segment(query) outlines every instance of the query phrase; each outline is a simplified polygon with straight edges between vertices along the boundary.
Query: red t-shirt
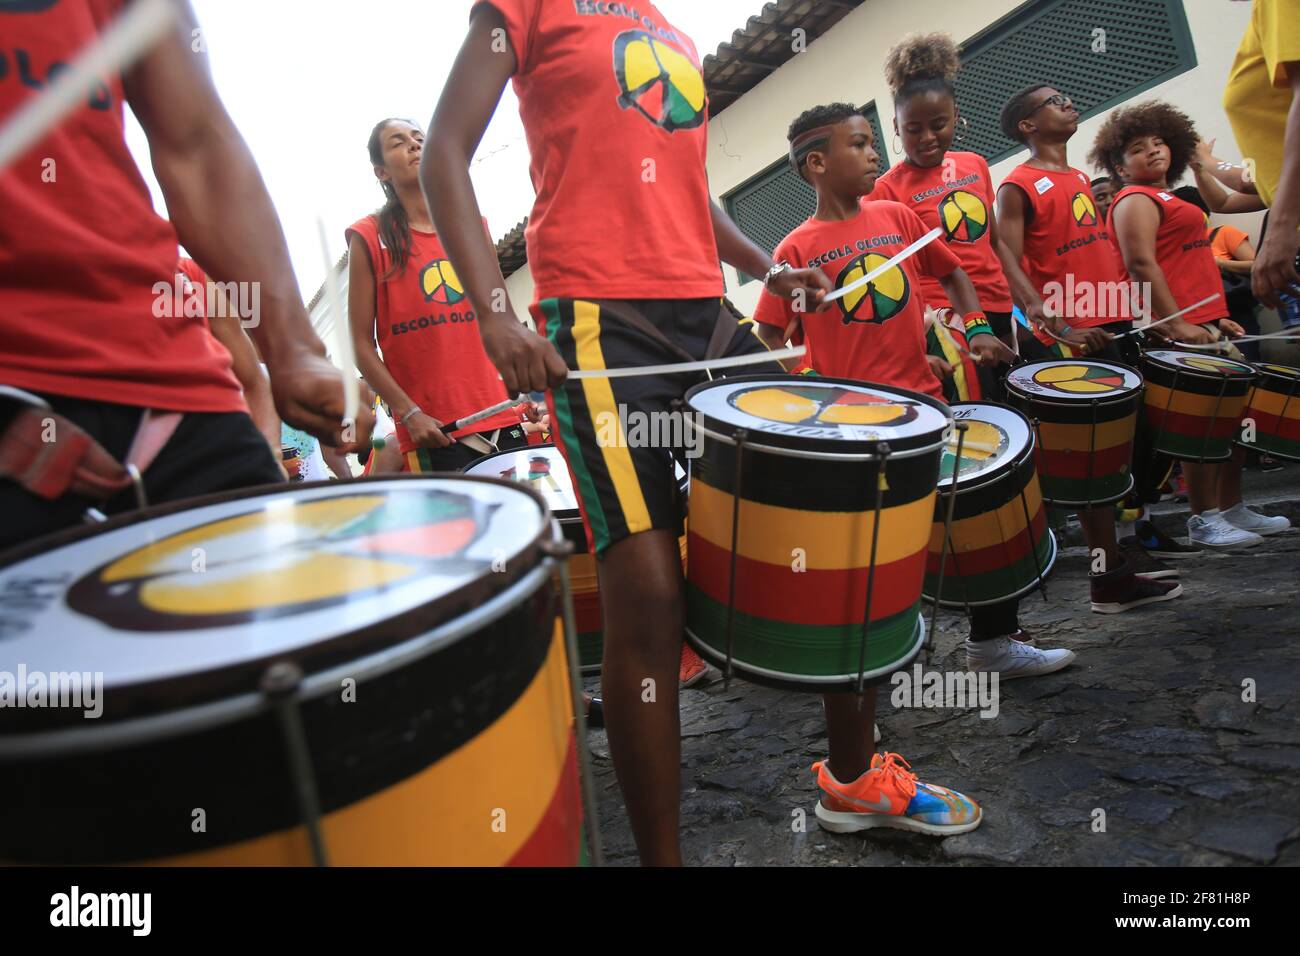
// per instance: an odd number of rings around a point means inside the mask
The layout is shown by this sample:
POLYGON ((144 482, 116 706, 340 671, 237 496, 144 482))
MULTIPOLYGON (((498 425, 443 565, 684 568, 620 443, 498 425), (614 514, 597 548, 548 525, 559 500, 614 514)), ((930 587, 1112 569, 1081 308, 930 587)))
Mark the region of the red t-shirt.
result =
MULTIPOLYGON (((1023 190, 1031 215, 1025 226, 1023 268, 1047 304, 1073 328, 1087 328, 1132 318, 1127 295, 1113 284, 1123 282, 1108 232, 1097 212, 1088 177, 1076 168, 1062 173, 1021 164, 1008 174, 1002 185, 1012 184, 1023 190), (1122 297, 1124 308, 1116 306, 1122 297)), ((1047 345, 1056 341, 1042 333, 1035 333, 1047 345)))
MULTIPOLYGON (((1114 211, 1121 201, 1133 196, 1144 196, 1157 207, 1161 218, 1156 237, 1156 261, 1164 275, 1171 294, 1179 310, 1218 292, 1218 298, 1182 316, 1182 320, 1192 324, 1202 324, 1224 318, 1228 315, 1223 293, 1222 279, 1211 247, 1213 243, 1206 232, 1204 211, 1164 190, 1148 186, 1130 185, 1123 188, 1114 198, 1111 209, 1111 238, 1118 253, 1120 249, 1113 221, 1114 211)), ((1124 279, 1133 281, 1125 268, 1124 279)))
MULTIPOLYGON (((926 359, 926 335, 920 277, 924 272, 942 278, 961 265, 947 245, 936 240, 865 287, 835 301, 825 312, 805 312, 800 316, 815 370, 822 375, 858 379, 913 390, 941 398, 943 392, 926 359)), ((809 218, 786 237, 776 251, 775 258, 802 267, 820 267, 837 288, 865 275, 929 231, 918 216, 900 203, 884 200, 865 204, 854 219, 832 222, 809 218)), ((755 321, 785 329, 795 315, 793 302, 764 291, 754 314, 755 321)))
MULTIPOLYGON (((346 233, 348 243, 355 234, 365 242, 376 278, 376 337, 385 365, 403 390, 426 414, 446 424, 507 399, 505 387, 483 348, 475 313, 437 235, 412 229, 412 246, 405 270, 380 281, 391 265, 390 251, 381 245, 376 217, 368 216, 350 226, 346 233)), ((487 432, 520 423, 520 413, 510 409, 455 433, 451 437, 487 432)), ((402 453, 416 449, 403 423, 394 422, 402 453)))
POLYGON ((537 198, 526 231, 527 252, 538 301, 553 297, 686 299, 722 296, 724 290, 713 229, 706 171, 707 101, 698 54, 689 38, 673 28, 649 0, 615 3, 593 0, 474 0, 499 9, 519 63, 513 82, 531 154, 530 172, 537 198))
MULTIPOLYGON (((907 162, 896 164, 880 178, 864 202, 884 199, 901 202, 916 212, 928 229, 942 227, 945 240, 976 288, 982 308, 989 311, 1008 312, 1013 308, 1010 289, 992 242, 990 225, 994 199, 994 192, 987 164, 983 158, 974 153, 949 151, 940 165, 924 169, 907 162)), ((926 302, 934 308, 952 308, 937 278, 923 274, 921 280, 926 302)))
MULTIPOLYGON (((122 78, 113 75, 91 88, 76 109, 36 145, 0 172, 0 382, 33 391, 163 410, 217 412, 244 410, 242 394, 226 355, 223 359, 208 348, 204 320, 172 313, 178 242, 172 227, 153 210, 150 194, 125 144, 122 78)), ((120 12, 124 0, 63 0, 56 4, 0 4, 0 125, 39 94, 120 12)))

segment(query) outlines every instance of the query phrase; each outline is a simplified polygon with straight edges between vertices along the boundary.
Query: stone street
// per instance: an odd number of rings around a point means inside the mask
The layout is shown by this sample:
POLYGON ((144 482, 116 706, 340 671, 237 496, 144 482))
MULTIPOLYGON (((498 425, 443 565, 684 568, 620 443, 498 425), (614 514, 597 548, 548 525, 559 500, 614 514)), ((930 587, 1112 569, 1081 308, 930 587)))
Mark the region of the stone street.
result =
MULTIPOLYGON (((821 831, 812 812, 818 795, 810 765, 827 754, 820 698, 735 682, 682 691, 683 775, 682 832, 686 862, 693 865, 1191 865, 1300 864, 1300 711, 1300 605, 1297 601, 1300 533, 1292 531, 1245 552, 1205 554, 1180 562, 1184 597, 1119 615, 1094 614, 1088 609, 1087 554, 1078 544, 1063 550, 1047 586, 1048 601, 1036 593, 1023 598, 1021 620, 1044 647, 1070 647, 1079 658, 1063 672, 1002 683, 998 717, 982 719, 976 709, 894 709, 885 683, 879 692, 880 749, 902 753, 922 780, 964 791, 983 806, 985 822, 974 832, 944 839, 886 830, 844 835, 821 831), (1243 680, 1255 683, 1255 702, 1243 702, 1243 680), (1098 808, 1104 812, 1105 832, 1095 830, 1098 808)), ((637 858, 603 731, 590 733, 606 863, 632 866, 637 858)), ((1246 474, 1246 501, 1265 514, 1285 514, 1300 526, 1300 466, 1292 465, 1277 474, 1246 474)), ((965 615, 941 611, 932 668, 964 671, 965 615)), ((1186 506, 1163 504, 1154 509, 1164 531, 1185 539, 1186 506)))

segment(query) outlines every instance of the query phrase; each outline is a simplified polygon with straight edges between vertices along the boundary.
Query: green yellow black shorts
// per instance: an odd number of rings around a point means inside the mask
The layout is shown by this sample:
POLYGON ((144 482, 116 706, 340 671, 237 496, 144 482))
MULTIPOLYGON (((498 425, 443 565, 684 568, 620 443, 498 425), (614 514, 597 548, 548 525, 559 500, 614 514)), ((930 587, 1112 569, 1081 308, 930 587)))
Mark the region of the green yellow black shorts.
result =
MULTIPOLYGON (((685 426, 680 401, 689 388, 708 379, 706 372, 573 380, 547 395, 552 435, 571 469, 590 545, 597 555, 630 535, 656 529, 681 533, 684 510, 672 461, 676 458, 685 468, 686 447, 679 440, 685 426)), ((671 300, 591 300, 551 298, 540 301, 531 308, 538 331, 551 342, 571 370, 609 369, 666 364, 722 356, 767 352, 750 319, 739 320, 716 298, 671 300), (654 327, 649 331, 620 316, 631 312, 654 327)), ((734 368, 735 374, 783 373, 777 362, 734 368)))

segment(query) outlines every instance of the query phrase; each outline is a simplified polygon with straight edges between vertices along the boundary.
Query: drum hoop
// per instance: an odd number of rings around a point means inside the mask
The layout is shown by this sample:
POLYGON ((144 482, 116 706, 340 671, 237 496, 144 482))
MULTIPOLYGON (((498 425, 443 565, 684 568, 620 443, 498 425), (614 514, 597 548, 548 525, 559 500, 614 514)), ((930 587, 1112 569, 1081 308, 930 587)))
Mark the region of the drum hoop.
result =
MULTIPOLYGON (((939 605, 947 609, 958 609, 968 607, 981 607, 995 605, 1024 596, 1040 587, 1039 575, 1035 575, 1034 579, 1019 590, 1012 594, 990 600, 980 601, 951 601, 939 600, 939 605)), ((1045 568, 1041 570, 1041 576, 1044 580, 1053 570, 1059 554, 1059 545, 1052 529, 1048 526, 1047 533, 1051 548, 1051 553, 1045 568)), ((923 594, 923 597, 933 601, 933 596, 923 594)))
MULTIPOLYGON (((1006 377, 1004 383, 1006 389, 1024 400, 1045 404, 1073 408, 1095 404, 1099 406, 1117 404, 1140 397, 1145 387, 1145 380, 1139 369, 1124 363, 1110 360, 1095 360, 1084 357, 1073 360, 1073 364, 1086 364, 1101 365, 1124 370, 1138 377, 1137 385, 1121 391, 1119 395, 1104 399, 1096 399, 1085 397, 1078 399, 1046 398, 1026 391, 1017 385, 1010 373, 1006 377)), ((1035 367, 1071 363, 1071 359, 1054 359, 1028 363, 1012 371, 1035 367)))
MULTIPOLYGON (((275 704, 262 693, 256 690, 226 696, 187 707, 120 720, 93 727, 67 726, 9 735, 0 734, 0 761, 38 756, 60 756, 158 742, 270 712, 275 704)), ((302 702, 338 692, 342 678, 370 679, 384 675, 435 652, 478 631, 505 616, 549 584, 559 561, 545 556, 536 567, 488 601, 430 631, 305 676, 296 697, 302 702)))
MULTIPOLYGON (((801 459, 814 460, 854 462, 874 462, 914 457, 928 454, 944 446, 953 426, 950 420, 937 441, 929 445, 891 453, 887 455, 822 452, 768 445, 745 440, 745 447, 759 452, 801 459)), ((721 433, 702 425, 697 425, 687 420, 690 428, 697 429, 704 435, 726 445, 737 446, 738 442, 729 435, 721 433)))
MULTIPOLYGON (((1176 364, 1155 357, 1149 352, 1143 354, 1142 361, 1151 365, 1158 369, 1194 378, 1199 378, 1214 382, 1224 380, 1250 383, 1256 380, 1260 373, 1256 367, 1247 363, 1241 363, 1231 359, 1223 359, 1240 367, 1248 370, 1250 374, 1228 373, 1217 373, 1176 364)), ((1193 355, 1196 353, 1177 353, 1193 355)))
MULTIPOLYGON (((744 385, 777 380, 793 385, 804 386, 819 384, 869 389, 888 393, 899 390, 872 382, 836 377, 808 377, 785 374, 756 374, 732 376, 698 384, 689 389, 685 396, 685 409, 693 414, 684 417, 688 427, 696 428, 695 418, 717 422, 718 427, 736 430, 750 427, 743 425, 732 425, 702 411, 691 404, 693 396, 700 392, 728 385, 744 385)), ((825 452, 764 444, 746 439, 746 446, 755 450, 814 460, 874 462, 886 457, 875 453, 825 452)), ((897 444, 923 439, 927 432, 923 431, 909 437, 856 440, 860 444, 871 442, 889 444, 892 450, 887 458, 911 457, 933 451, 932 445, 919 449, 897 448, 897 444)), ((949 406, 938 398, 904 389, 908 394, 906 400, 918 400, 946 418, 947 422, 938 437, 941 444, 951 432, 953 422, 949 406)), ((727 435, 700 424, 700 432, 725 444, 736 445, 727 435)), ((756 429, 750 428, 750 432, 762 435, 775 434, 756 429)), ((824 441, 804 438, 803 441, 824 441)))

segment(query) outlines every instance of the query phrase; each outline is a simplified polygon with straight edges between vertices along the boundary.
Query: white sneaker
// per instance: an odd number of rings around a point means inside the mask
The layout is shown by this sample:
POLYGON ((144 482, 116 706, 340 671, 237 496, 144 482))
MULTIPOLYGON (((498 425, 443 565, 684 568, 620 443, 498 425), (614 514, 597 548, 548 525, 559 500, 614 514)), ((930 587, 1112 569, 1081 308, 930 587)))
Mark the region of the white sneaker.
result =
POLYGON ((1227 522, 1217 509, 1206 510, 1202 515, 1191 515, 1188 520, 1189 542, 1196 546, 1223 549, 1252 547, 1260 544, 1264 540, 1261 536, 1251 531, 1243 530, 1227 522))
POLYGON ((1291 528, 1291 522, 1284 516, 1266 516, 1255 512, 1245 506, 1242 501, 1237 504, 1221 512, 1222 519, 1237 529, 1264 536, 1285 532, 1291 528))
POLYGON ((1076 657, 1075 653, 1067 649, 1055 649, 1045 650, 1019 642, 1008 636, 977 642, 968 639, 965 643, 968 670, 979 672, 999 672, 1001 680, 1049 674, 1068 666, 1076 657))
POLYGON ((878 724, 873 724, 874 743, 879 743, 881 740, 881 733, 878 724))

